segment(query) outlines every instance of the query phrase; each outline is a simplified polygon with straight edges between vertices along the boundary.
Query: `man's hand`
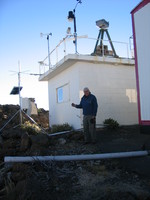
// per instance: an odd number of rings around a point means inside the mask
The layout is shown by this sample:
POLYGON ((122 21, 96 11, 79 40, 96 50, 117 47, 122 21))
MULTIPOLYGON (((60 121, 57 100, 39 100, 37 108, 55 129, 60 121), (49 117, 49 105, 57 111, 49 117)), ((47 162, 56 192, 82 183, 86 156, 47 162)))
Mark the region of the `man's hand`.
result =
POLYGON ((72 103, 72 105, 71 103, 72 107, 76 107, 76 104, 72 103))

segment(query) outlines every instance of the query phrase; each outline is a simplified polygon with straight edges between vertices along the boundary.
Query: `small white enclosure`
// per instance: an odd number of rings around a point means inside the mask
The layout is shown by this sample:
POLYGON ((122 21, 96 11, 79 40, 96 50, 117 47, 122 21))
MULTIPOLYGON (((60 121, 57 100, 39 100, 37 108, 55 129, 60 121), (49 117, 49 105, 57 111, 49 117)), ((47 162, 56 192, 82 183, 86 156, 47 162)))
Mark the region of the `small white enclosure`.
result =
POLYGON ((37 115, 38 114, 37 110, 37 106, 34 101, 34 98, 21 98, 21 107, 29 116, 33 115, 37 115))

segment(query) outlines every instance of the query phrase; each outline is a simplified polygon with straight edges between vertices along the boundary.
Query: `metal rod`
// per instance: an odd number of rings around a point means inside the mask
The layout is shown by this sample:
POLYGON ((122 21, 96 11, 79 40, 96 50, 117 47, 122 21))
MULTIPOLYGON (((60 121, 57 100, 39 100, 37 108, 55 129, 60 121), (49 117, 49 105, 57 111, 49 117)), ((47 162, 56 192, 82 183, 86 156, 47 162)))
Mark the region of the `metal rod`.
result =
POLYGON ((35 124, 46 134, 47 134, 45 130, 41 127, 39 126, 37 122, 26 113, 22 110, 23 113, 35 124))
POLYGON ((21 74, 20 76, 21 72, 20 61, 18 61, 18 69, 19 67, 18 76, 18 87, 19 93, 18 91, 19 97, 19 104, 20 108, 19 109, 10 119, 9 121, 8 119, 8 121, 0 130, 1 131, 5 128, 14 117, 19 113, 20 119, 20 125, 22 125, 22 111, 21 106, 22 108, 21 103, 21 88, 20 84, 21 80, 21 74))
POLYGON ((129 59, 129 53, 128 44, 126 44, 127 48, 127 56, 129 59))
POLYGON ((77 35, 76 22, 75 9, 74 10, 74 34, 75 42, 74 40, 75 46, 75 53, 77 54, 78 53, 77 50, 77 35))
POLYGON ((20 126, 22 123, 22 117, 21 106, 22 108, 21 103, 21 95, 20 86, 21 78, 20 74, 21 72, 20 61, 18 61, 19 72, 18 73, 18 82, 19 94, 19 98, 20 112, 20 126))
POLYGON ((101 29, 100 28, 98 36, 94 50, 93 54, 94 53, 95 54, 96 53, 96 49, 98 44, 101 33, 101 29))
POLYGON ((119 57, 117 55, 114 47, 109 34, 107 28, 105 31, 107 35, 109 41, 112 49, 115 57, 119 57))
POLYGON ((61 131, 63 132, 58 132, 50 134, 47 135, 51 137, 52 136, 63 135, 61 134, 71 133, 71 131, 61 131))
POLYGON ((9 123, 20 111, 19 109, 7 122, 0 130, 0 133, 9 123))
POLYGON ((6 156, 4 158, 4 162, 7 163, 14 162, 12 163, 21 162, 27 162, 44 161, 73 161, 90 160, 95 160, 108 159, 119 158, 134 157, 138 157, 145 156, 149 155, 150 152, 148 151, 131 151, 133 152, 128 152, 110 153, 96 154, 78 155, 71 155, 53 156, 26 156, 22 157, 6 156))
POLYGON ((49 70, 51 68, 50 57, 50 53, 49 40, 49 35, 47 35, 48 48, 48 58, 49 66, 49 70))

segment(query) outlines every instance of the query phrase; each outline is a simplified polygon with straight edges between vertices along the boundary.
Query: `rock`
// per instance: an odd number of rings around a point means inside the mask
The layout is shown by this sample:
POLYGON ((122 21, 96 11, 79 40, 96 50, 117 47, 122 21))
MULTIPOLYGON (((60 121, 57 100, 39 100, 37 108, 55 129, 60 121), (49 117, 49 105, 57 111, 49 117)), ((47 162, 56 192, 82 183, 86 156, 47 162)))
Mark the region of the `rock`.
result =
POLYGON ((8 131, 2 131, 4 132, 0 135, 5 139, 9 139, 12 135, 12 133, 8 131))
POLYGON ((3 149, 7 150, 5 149, 15 150, 16 152, 16 146, 18 145, 18 141, 16 140, 11 139, 7 139, 6 142, 4 139, 3 148, 3 149))
POLYGON ((21 143, 20 150, 22 151, 26 151, 31 145, 31 139, 27 132, 23 134, 21 138, 21 143))
POLYGON ((81 173, 83 171, 82 167, 80 167, 82 166, 78 167, 78 169, 81 173))
POLYGON ((12 129, 10 130, 5 131, 1 134, 4 139, 9 139, 10 138, 17 139, 22 137, 23 132, 19 129, 20 130, 15 130, 15 128, 12 132, 12 129))
POLYGON ((59 144, 62 145, 66 144, 66 140, 63 138, 59 138, 58 141, 59 144))
POLYGON ((0 135, 0 148, 4 147, 3 146, 3 139, 0 135))
MULTIPOLYGON (((15 189, 16 196, 18 197, 19 195, 19 197, 23 196, 23 191, 25 191, 26 184, 26 180, 22 180, 22 181, 17 182, 15 189)), ((21 198, 20 197, 20 199, 21 199, 21 198)), ((23 199, 23 198, 22 197, 22 199, 23 199)))
POLYGON ((31 135, 31 139, 32 145, 38 146, 42 146, 47 147, 49 146, 49 139, 48 135, 44 134, 39 134, 37 135, 31 135))
POLYGON ((19 181, 21 181, 25 179, 26 177, 27 172, 29 168, 28 169, 28 165, 21 163, 15 163, 13 166, 11 175, 11 179, 16 183, 19 181))
POLYGON ((29 167, 27 164, 23 163, 14 163, 12 167, 12 171, 15 172, 21 172, 19 171, 23 172, 27 171, 29 168, 29 167))
POLYGON ((31 144, 30 154, 33 155, 46 155, 47 153, 47 152, 49 145, 49 139, 48 135, 44 134, 40 134, 36 135, 31 135, 30 138, 31 136, 31 140, 32 146, 31 144))
POLYGON ((24 174, 21 170, 21 172, 12 172, 11 177, 14 182, 16 182, 24 180, 26 176, 25 175, 25 171, 24 174))

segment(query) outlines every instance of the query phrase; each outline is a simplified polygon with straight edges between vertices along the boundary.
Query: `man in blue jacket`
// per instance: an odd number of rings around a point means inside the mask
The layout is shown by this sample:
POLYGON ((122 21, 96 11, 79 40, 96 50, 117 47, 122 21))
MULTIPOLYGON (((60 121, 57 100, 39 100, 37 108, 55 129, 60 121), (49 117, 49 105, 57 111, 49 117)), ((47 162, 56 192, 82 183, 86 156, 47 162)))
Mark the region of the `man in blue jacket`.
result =
POLYGON ((87 87, 83 89, 84 95, 81 99, 80 104, 77 105, 77 104, 72 103, 72 106, 76 108, 83 109, 83 116, 84 114, 83 121, 84 133, 85 143, 91 143, 89 142, 95 143, 96 141, 96 132, 95 127, 96 121, 96 117, 98 106, 96 97, 92 94, 91 93, 90 91, 87 87))

